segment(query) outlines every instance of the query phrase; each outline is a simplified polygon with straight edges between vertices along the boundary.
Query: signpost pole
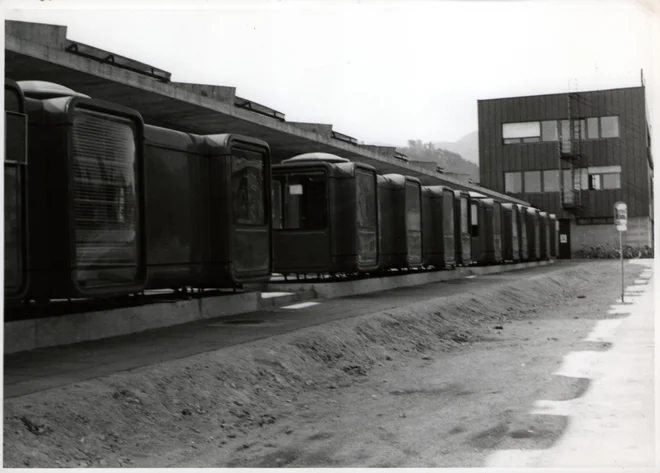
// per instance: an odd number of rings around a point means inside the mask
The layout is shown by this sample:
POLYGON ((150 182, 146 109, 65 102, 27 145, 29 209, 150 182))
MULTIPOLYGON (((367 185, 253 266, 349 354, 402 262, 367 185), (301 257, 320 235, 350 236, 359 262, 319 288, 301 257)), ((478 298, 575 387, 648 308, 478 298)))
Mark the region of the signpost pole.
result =
POLYGON ((624 301, 624 262, 622 246, 622 231, 619 231, 620 241, 620 249, 621 271, 621 294, 622 304, 624 301))
POLYGON ((623 202, 619 201, 614 204, 614 222, 619 232, 620 251, 621 269, 621 302, 624 303, 624 261, 622 240, 622 236, 623 232, 627 230, 627 205, 623 202))

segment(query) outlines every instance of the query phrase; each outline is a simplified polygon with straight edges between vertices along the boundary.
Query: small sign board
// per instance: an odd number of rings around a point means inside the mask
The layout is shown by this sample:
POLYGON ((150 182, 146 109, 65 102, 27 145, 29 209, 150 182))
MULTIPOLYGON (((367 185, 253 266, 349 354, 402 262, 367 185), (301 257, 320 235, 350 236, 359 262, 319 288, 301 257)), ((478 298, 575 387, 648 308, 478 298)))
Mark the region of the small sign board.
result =
POLYGON ((616 226, 618 231, 622 232, 627 230, 627 205, 623 202, 619 201, 614 204, 614 222, 616 226))
POLYGON ((560 234, 560 243, 568 243, 568 241, 567 234, 560 234))
POLYGON ((303 193, 303 186, 300 184, 289 185, 289 191, 290 195, 302 195, 303 193))

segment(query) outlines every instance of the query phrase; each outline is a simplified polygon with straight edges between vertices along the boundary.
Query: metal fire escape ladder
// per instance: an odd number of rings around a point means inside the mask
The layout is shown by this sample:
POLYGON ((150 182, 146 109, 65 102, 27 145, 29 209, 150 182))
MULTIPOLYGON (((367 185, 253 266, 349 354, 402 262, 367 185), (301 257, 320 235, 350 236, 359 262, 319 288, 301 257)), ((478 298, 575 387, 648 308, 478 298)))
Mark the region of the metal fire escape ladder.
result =
POLYGON ((574 85, 568 95, 567 103, 568 119, 568 128, 562 124, 560 128, 559 153, 560 188, 560 204, 563 209, 576 213, 581 207, 582 162, 581 147, 581 138, 586 130, 582 130, 583 122, 580 116, 579 105, 580 97, 577 91, 577 84, 574 85))

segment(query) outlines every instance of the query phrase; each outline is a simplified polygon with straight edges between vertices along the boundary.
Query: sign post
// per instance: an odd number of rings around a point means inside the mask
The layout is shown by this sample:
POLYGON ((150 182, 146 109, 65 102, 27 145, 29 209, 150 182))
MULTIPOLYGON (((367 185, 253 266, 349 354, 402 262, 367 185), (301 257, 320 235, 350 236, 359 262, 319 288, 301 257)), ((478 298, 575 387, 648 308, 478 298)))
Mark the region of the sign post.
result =
POLYGON ((614 222, 619 233, 620 247, 621 275, 621 301, 624 302, 624 263, 622 241, 622 236, 623 232, 627 231, 627 205, 623 202, 619 201, 614 204, 614 222))

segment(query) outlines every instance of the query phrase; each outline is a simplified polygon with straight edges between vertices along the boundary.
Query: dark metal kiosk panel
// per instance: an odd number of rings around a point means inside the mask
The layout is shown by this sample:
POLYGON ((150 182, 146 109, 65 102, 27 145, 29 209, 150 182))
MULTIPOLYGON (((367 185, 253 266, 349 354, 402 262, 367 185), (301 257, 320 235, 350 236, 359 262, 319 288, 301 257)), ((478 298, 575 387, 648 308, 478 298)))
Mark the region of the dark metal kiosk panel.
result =
POLYGON ((496 262, 503 262, 502 251, 502 210, 500 202, 492 199, 488 200, 492 200, 493 212, 493 257, 496 262))
POLYGON ((485 231, 484 226, 484 210, 480 199, 476 199, 470 198, 470 212, 471 224, 470 229, 472 253, 473 261, 478 264, 482 264, 486 262, 486 259, 483 240, 485 231))
POLYGON ((456 252, 454 244, 454 195, 453 190, 442 186, 425 186, 422 190, 422 220, 424 257, 422 262, 426 266, 432 266, 438 268, 443 268, 455 265, 456 257, 456 252))
POLYGON ((28 147, 30 162, 28 170, 30 189, 28 194, 30 270, 31 279, 29 297, 37 299, 87 297, 132 293, 142 290, 146 283, 145 221, 143 143, 143 120, 134 110, 101 101, 78 97, 59 97, 45 100, 26 99, 26 106, 29 126, 28 147))
POLYGON ((195 287, 205 288, 214 287, 214 282, 204 271, 209 258, 209 218, 210 214, 208 158, 203 155, 202 138, 197 136, 163 128, 145 126, 145 141, 144 148, 146 167, 146 205, 148 220, 147 245, 148 289, 195 287))
POLYGON ((534 208, 528 208, 526 212, 527 240, 528 240, 528 258, 532 261, 537 261, 541 259, 540 238, 540 223, 539 210, 534 208))
POLYGON ((5 246, 4 297, 6 301, 13 300, 20 300, 27 290, 29 278, 28 271, 27 230, 27 119, 25 113, 25 98, 19 86, 13 81, 5 79, 5 140, 4 175, 4 210, 5 246))
POLYGON ((315 272, 332 273, 351 273, 376 270, 378 266, 378 199, 375 168, 359 163, 353 163, 337 156, 325 153, 308 153, 284 161, 280 164, 273 166, 274 201, 277 202, 273 227, 274 249, 274 271, 283 274, 315 272))
POLYGON ((389 174, 378 177, 379 212, 381 224, 381 251, 380 255, 381 269, 407 268, 421 265, 422 261, 421 202, 421 184, 417 179, 395 174, 389 174))
POLYGON ((516 262, 521 259, 520 250, 519 233, 519 210, 517 204, 502 204, 502 256, 505 261, 511 261, 516 262))
POLYGON ((539 212, 539 231, 540 253, 540 259, 545 260, 550 259, 550 221, 549 216, 547 212, 539 212))
POLYGON ((527 211, 528 207, 518 204, 514 204, 518 210, 518 231, 519 239, 520 259, 523 261, 528 261, 529 257, 529 247, 527 233, 527 211))
POLYGON ((250 282, 264 282, 270 279, 272 266, 271 229, 271 168, 270 149, 264 141, 240 135, 228 134, 204 136, 205 151, 209 159, 210 203, 210 264, 211 278, 218 287, 228 287, 250 282))
POLYGON ((472 264, 473 260, 472 252, 471 231, 472 219, 469 193, 466 191, 454 190, 454 233, 455 231, 454 241, 456 253, 456 264, 466 266, 472 264))
POLYGON ((550 220, 549 224, 550 246, 550 255, 552 259, 556 259, 558 256, 559 227, 559 222, 558 222, 555 214, 549 214, 549 218, 550 220))
POLYGON ((423 250, 422 233, 421 182, 417 179, 405 175, 405 203, 407 258, 408 264, 412 267, 422 265, 423 250))

